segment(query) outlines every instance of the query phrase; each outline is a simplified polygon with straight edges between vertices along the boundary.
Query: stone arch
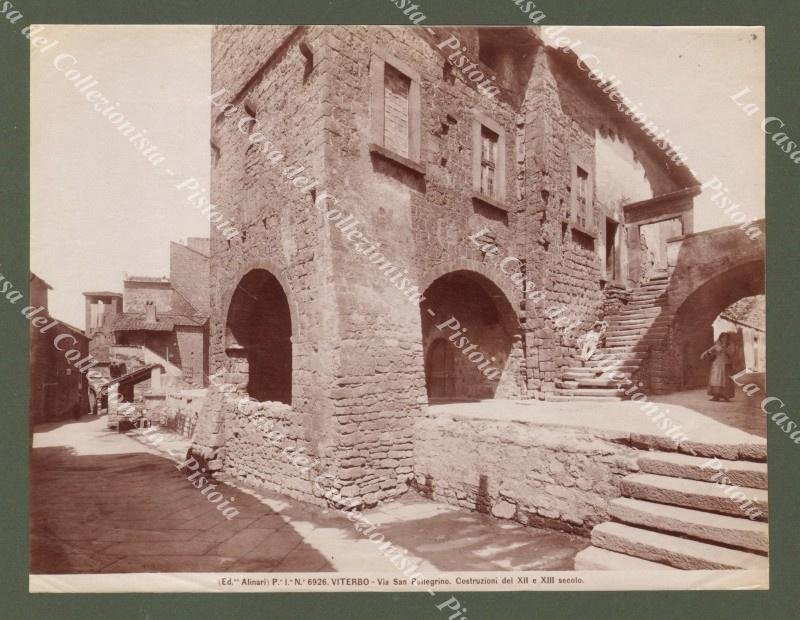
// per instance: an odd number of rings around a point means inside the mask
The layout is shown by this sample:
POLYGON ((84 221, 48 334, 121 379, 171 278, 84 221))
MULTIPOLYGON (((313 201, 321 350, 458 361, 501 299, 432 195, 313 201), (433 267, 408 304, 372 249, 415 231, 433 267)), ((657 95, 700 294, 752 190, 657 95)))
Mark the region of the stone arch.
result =
MULTIPOLYGON (((482 262, 466 258, 459 258, 438 265, 432 269, 426 271, 420 279, 419 290, 424 291, 436 280, 449 273, 461 271, 472 272, 481 276, 496 289, 491 294, 502 297, 513 305, 518 307, 518 302, 523 296, 522 290, 515 287, 513 281, 497 267, 491 268, 482 262)), ((493 288, 487 284, 487 288, 493 288)))
POLYGON ((425 281, 424 298, 420 306, 423 351, 427 394, 431 401, 455 401, 502 397, 519 397, 521 393, 519 366, 522 355, 522 336, 518 317, 508 296, 487 274, 471 269, 454 269, 425 281))
POLYGON ((234 374, 241 378, 239 382, 249 396, 258 401, 278 401, 291 405, 293 377, 293 339, 296 322, 285 287, 275 273, 263 268, 254 268, 245 272, 234 284, 226 304, 224 332, 226 354, 232 363, 234 374))
POLYGON ((671 323, 669 353, 669 359, 677 363, 669 364, 676 369, 671 382, 674 387, 689 388, 702 386, 708 375, 708 362, 699 360, 700 354, 713 344, 713 322, 717 316, 732 304, 741 299, 765 293, 765 264, 762 258, 741 263, 725 271, 708 278, 687 295, 676 309, 671 323))
POLYGON ((224 318, 228 316, 233 296, 239 283, 246 274, 254 270, 263 270, 268 272, 277 280, 287 297, 291 317, 293 342, 297 339, 299 324, 299 315, 294 296, 283 267, 265 257, 246 261, 237 271, 235 275, 229 280, 224 288, 222 312, 220 316, 224 318))

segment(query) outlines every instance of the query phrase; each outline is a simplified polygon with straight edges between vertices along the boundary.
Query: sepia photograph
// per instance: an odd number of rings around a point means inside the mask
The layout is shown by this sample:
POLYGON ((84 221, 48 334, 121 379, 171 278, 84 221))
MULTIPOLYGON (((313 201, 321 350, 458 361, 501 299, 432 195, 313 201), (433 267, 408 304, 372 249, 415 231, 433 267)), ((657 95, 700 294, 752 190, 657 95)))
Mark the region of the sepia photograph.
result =
POLYGON ((27 320, 30 337, 29 588, 31 592, 428 592, 435 617, 468 620, 466 598, 476 590, 765 590, 769 588, 768 428, 787 444, 800 443, 789 405, 766 388, 765 149, 789 164, 800 159, 789 123, 765 111, 765 28, 758 26, 556 26, 531 2, 513 2, 529 26, 431 25, 422 6, 390 1, 404 25, 16 25, 30 43, 30 282, 1 278, 5 299, 27 320))

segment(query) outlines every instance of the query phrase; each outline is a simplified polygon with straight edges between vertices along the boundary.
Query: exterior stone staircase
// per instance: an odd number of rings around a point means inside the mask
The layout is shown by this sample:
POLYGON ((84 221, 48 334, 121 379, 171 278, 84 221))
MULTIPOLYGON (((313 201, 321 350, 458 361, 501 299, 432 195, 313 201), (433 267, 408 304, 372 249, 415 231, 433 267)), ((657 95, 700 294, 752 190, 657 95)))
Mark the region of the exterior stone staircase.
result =
POLYGON ((549 400, 623 400, 624 393, 620 386, 622 380, 610 380, 607 375, 610 369, 616 371, 626 378, 633 378, 640 369, 653 346, 661 343, 667 334, 672 315, 666 311, 666 292, 669 282, 668 276, 662 272, 632 291, 629 303, 616 313, 607 317, 608 327, 604 346, 600 347, 588 362, 581 359, 577 353, 574 357, 574 364, 562 370, 561 378, 556 383, 556 390, 549 400))
POLYGON ((768 569, 768 535, 767 467, 765 462, 719 459, 726 476, 753 504, 746 509, 751 512, 756 508, 763 513, 754 520, 749 518, 742 509, 741 503, 729 497, 731 490, 712 480, 715 470, 701 467, 710 459, 677 453, 652 451, 643 453, 638 462, 641 472, 626 476, 622 481, 622 497, 612 500, 609 509, 611 520, 595 526, 591 534, 592 546, 580 552, 575 559, 575 570, 768 569))

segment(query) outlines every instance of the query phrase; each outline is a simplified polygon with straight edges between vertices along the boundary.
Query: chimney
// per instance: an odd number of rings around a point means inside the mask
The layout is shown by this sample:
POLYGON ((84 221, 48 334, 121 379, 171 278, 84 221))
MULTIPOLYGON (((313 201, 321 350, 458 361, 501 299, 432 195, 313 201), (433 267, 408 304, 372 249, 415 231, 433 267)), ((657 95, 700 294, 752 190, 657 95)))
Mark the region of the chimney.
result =
POLYGON ((149 323, 155 323, 157 320, 156 313, 156 309, 155 305, 153 301, 148 301, 145 305, 145 320, 149 323))

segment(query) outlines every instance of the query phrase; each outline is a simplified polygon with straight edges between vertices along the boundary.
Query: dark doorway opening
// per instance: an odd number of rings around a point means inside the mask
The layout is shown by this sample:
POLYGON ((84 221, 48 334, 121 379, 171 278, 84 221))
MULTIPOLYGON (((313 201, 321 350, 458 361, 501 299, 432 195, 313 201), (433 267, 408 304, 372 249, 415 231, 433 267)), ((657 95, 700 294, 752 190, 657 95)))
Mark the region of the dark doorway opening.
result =
POLYGON ((227 324, 228 337, 227 348, 229 355, 246 357, 248 369, 247 394, 258 401, 278 401, 291 405, 292 383, 292 370, 291 315, 287 298, 282 287, 276 278, 266 270, 256 269, 246 274, 239 283, 232 297, 227 324))
POLYGON ((503 292, 486 277, 475 272, 462 270, 449 273, 435 280, 425 291, 425 300, 420 309, 422 327, 426 386, 429 400, 439 402, 465 401, 514 396, 517 388, 512 370, 509 365, 515 337, 519 332, 519 325, 514 310, 503 292))
POLYGON ((605 253, 606 279, 613 282, 619 281, 618 263, 617 240, 618 223, 610 218, 606 218, 605 243, 605 253))

